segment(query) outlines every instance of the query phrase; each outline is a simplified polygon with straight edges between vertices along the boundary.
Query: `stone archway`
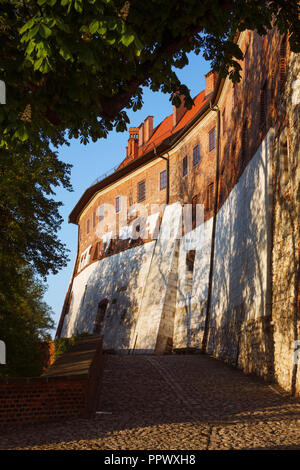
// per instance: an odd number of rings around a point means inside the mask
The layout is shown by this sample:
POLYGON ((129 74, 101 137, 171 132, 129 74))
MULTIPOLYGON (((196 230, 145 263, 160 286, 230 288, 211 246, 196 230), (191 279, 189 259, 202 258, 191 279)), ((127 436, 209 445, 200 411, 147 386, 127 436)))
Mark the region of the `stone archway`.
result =
POLYGON ((96 334, 100 334, 102 330, 104 320, 107 307, 109 302, 108 299, 104 299, 99 302, 97 312, 96 320, 94 326, 94 333, 96 334))

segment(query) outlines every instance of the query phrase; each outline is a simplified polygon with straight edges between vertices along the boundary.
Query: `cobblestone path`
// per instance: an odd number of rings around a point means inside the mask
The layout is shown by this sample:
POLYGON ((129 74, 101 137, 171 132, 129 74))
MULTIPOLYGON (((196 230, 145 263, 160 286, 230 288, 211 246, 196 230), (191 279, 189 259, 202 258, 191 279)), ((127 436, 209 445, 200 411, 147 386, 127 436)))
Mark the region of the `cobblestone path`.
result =
POLYGON ((215 359, 199 355, 149 356, 117 356, 111 355, 107 357, 102 397, 96 418, 90 421, 82 420, 74 420, 68 422, 27 427, 22 430, 5 432, 0 433, 0 449, 104 449, 108 450, 149 449, 183 450, 210 449, 300 449, 300 400, 289 397, 274 386, 269 386, 259 379, 247 376, 215 359))

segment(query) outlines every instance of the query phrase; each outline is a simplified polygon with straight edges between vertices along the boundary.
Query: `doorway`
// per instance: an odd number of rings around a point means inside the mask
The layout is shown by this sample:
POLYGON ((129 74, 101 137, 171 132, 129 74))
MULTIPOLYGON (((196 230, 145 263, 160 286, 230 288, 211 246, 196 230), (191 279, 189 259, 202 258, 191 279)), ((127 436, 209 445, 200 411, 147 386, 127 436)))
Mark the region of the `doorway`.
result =
POLYGON ((108 304, 109 303, 107 299, 103 299, 103 300, 99 302, 98 307, 96 319, 94 329, 94 333, 99 335, 101 333, 106 312, 108 304))

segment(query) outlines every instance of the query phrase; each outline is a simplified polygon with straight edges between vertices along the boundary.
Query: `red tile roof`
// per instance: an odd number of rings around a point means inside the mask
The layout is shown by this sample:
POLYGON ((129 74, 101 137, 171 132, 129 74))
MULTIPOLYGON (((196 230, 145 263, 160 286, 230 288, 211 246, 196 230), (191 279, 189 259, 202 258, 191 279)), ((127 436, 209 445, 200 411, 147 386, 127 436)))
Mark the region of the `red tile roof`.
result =
MULTIPOLYGON (((188 124, 208 101, 212 97, 205 97, 205 90, 202 90, 194 99, 194 105, 191 109, 186 111, 175 127, 173 127, 173 114, 166 117, 159 125, 154 128, 153 133, 150 139, 143 146, 139 147, 138 154, 134 157, 136 158, 141 156, 160 144, 167 138, 177 132, 188 124)), ((133 154, 123 160, 119 167, 122 168, 134 159, 133 154)))

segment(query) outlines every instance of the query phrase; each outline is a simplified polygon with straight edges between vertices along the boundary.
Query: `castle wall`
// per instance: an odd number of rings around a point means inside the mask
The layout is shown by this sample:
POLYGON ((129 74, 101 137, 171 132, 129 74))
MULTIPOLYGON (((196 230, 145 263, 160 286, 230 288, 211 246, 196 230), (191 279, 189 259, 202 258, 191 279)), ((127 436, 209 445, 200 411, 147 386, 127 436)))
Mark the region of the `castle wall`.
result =
POLYGON ((180 249, 178 265, 178 280, 176 310, 174 326, 174 333, 173 346, 175 351, 197 349, 201 349, 202 339, 205 319, 208 284, 211 248, 212 218, 182 238, 180 245, 180 249), (195 248, 195 259, 193 272, 189 271, 187 267, 186 257, 189 250, 195 248), (196 243, 189 243, 190 239, 196 243))
POLYGON ((173 204, 166 208, 163 216, 158 239, 108 257, 87 266, 74 278, 72 292, 72 299, 68 313, 65 318, 61 336, 70 336, 81 332, 93 333, 96 323, 99 302, 108 299, 108 305, 106 310, 102 329, 103 338, 103 349, 127 352, 132 348, 137 353, 151 353, 160 351, 164 352, 173 337, 173 325, 175 309, 177 278, 178 239, 181 228, 181 204, 173 204))
POLYGON ((182 209, 181 204, 176 203, 166 207, 163 217, 158 239, 156 243, 142 299, 138 323, 136 330, 136 338, 134 346, 135 352, 164 352, 167 346, 168 341, 172 340, 173 334, 173 327, 175 308, 177 277, 178 239, 181 234, 181 218, 182 209))
POLYGON ((217 215, 215 254, 213 277, 211 312, 208 351, 215 356, 243 369, 247 373, 254 372, 265 377, 272 376, 273 360, 271 322, 271 313, 269 301, 270 289, 270 203, 270 165, 273 130, 270 130, 256 153, 246 168, 224 204, 217 215))
POLYGON ((282 125, 277 134, 274 148, 273 171, 274 203, 274 217, 272 269, 273 280, 272 289, 272 312, 274 327, 274 347, 275 379, 284 389, 295 394, 300 394, 300 346, 300 191, 300 139, 299 135, 300 109, 300 59, 299 54, 291 54, 289 69, 284 93, 282 95, 278 112, 282 125))
POLYGON ((69 311, 65 318, 61 336, 71 336, 75 334, 84 332, 93 333, 96 320, 99 302, 105 299, 109 302, 105 315, 103 327, 104 340, 103 349, 113 349, 128 350, 131 344, 143 291, 156 241, 152 241, 98 261, 88 266, 78 275, 74 278, 72 292, 72 299, 69 311))
MULTIPOLYGON (((270 209, 269 205, 270 195, 270 163, 272 130, 271 130, 246 168, 217 215, 216 234, 209 341, 208 348, 209 353, 247 371, 267 376, 272 368, 272 344, 269 333, 271 316, 268 301, 270 293, 270 209), (265 357, 271 357, 269 364, 265 357)), ((191 233, 184 236, 181 242, 178 272, 178 288, 174 335, 174 348, 178 350, 183 349, 201 349, 205 319, 211 248, 212 218, 191 233), (187 241, 193 235, 196 239, 196 254, 192 279, 186 265, 187 241)))
MULTIPOLYGON (((284 57, 289 65, 285 91, 282 52, 284 40, 276 30, 262 37, 248 31, 240 34, 239 45, 248 58, 248 71, 243 62, 242 80, 235 85, 227 78, 221 86, 216 100, 221 115, 219 192, 208 344, 210 354, 244 370, 268 378, 274 378, 287 390, 300 393, 300 373, 294 359, 294 342, 300 342, 299 221, 300 208, 299 145, 299 78, 299 55, 286 53, 284 57)), ((138 201, 137 186, 142 179, 146 181, 146 195, 142 203, 146 215, 158 210, 153 204, 164 204, 167 189, 160 189, 160 172, 166 169, 166 163, 160 156, 95 194, 77 218, 82 231, 79 241, 79 263, 74 276, 70 309, 65 319, 62 334, 69 336, 78 331, 94 331, 99 301, 107 299, 108 305, 103 324, 104 348, 125 351, 159 353, 201 349, 206 315, 213 221, 213 199, 215 191, 216 149, 209 146, 209 133, 216 124, 216 112, 207 110, 164 155, 170 161, 170 206, 159 211, 162 221, 158 239, 139 243, 118 239, 107 251, 96 252, 99 236, 96 224, 91 224, 99 204, 107 203, 115 206, 116 196, 125 196, 130 206, 138 201), (177 237, 181 224, 181 205, 194 201, 204 207, 204 223, 181 237, 177 237), (162 236, 171 226, 175 230, 170 238, 162 236), (193 156, 196 145, 199 151, 199 160, 195 162, 193 156), (188 174, 183 174, 183 159, 187 160, 188 174), (88 219, 91 230, 86 233, 88 219), (188 242, 192 238, 197 242, 193 245, 188 242), (212 194, 207 190, 214 184, 212 194)), ((117 217, 117 229, 132 222, 131 214, 122 221, 120 213, 117 217)))

